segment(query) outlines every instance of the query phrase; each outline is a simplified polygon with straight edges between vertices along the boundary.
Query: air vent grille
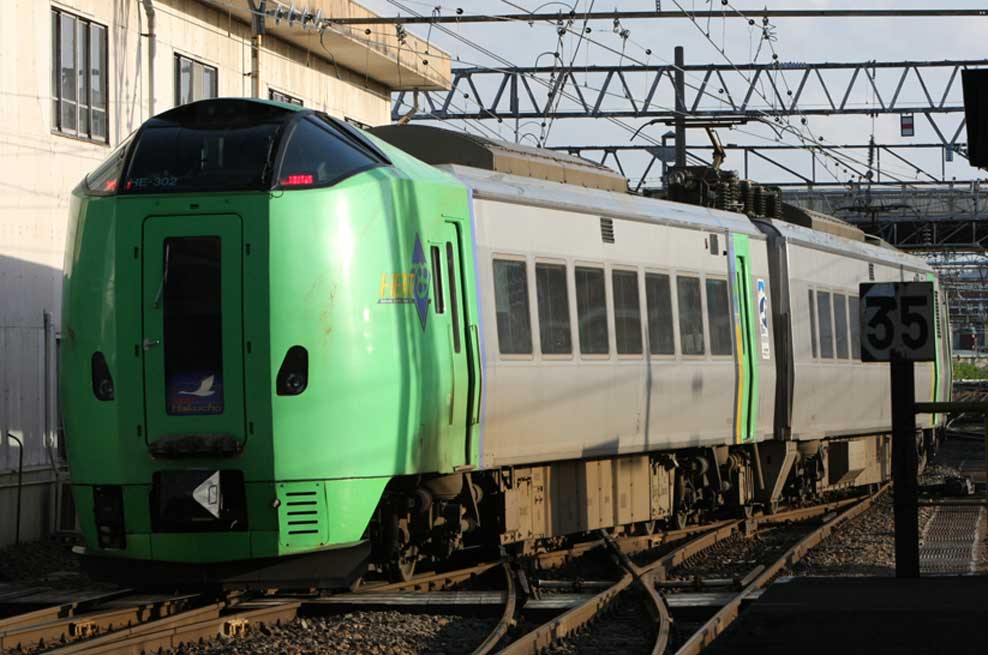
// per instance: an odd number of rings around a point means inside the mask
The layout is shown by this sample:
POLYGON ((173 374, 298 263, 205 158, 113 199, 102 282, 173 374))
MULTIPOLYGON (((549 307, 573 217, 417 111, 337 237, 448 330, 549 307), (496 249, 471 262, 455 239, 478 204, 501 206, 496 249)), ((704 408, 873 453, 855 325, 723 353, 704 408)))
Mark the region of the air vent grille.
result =
POLYGON ((874 264, 869 262, 868 267, 868 272, 870 282, 875 280, 874 265, 874 264))
POLYGON ((297 483, 279 483, 278 488, 278 510, 280 541, 287 547, 297 548, 323 545, 325 541, 326 525, 325 516, 326 512, 325 491, 321 482, 299 482, 297 483))
POLYGON ((291 535, 300 534, 318 534, 319 519, 317 491, 311 491, 286 492, 286 524, 289 528, 287 533, 291 535))
POLYGON ((615 243, 613 220, 609 218, 604 218, 600 218, 601 237, 603 242, 612 244, 615 243))

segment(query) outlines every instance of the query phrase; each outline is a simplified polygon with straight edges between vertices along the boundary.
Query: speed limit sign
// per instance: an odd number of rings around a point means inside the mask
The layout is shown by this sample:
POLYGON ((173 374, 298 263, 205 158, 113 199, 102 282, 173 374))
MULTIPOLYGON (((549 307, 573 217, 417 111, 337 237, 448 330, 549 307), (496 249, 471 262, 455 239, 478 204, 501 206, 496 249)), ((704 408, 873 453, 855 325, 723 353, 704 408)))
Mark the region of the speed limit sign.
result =
POLYGON ((860 283, 861 358, 865 362, 888 362, 893 361, 912 362, 935 361, 934 291, 932 282, 898 282, 894 283, 860 283))

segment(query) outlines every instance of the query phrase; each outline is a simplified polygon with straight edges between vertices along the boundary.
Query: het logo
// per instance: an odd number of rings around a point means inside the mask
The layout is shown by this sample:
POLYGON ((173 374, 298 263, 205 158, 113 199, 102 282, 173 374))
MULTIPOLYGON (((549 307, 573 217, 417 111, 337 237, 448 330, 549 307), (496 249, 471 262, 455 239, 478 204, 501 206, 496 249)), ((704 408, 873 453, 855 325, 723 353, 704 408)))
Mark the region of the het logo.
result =
POLYGON ((378 304, 415 304, 422 328, 424 331, 428 314, 430 275, 419 237, 416 233, 412 259, 411 272, 385 273, 381 274, 380 290, 378 304))

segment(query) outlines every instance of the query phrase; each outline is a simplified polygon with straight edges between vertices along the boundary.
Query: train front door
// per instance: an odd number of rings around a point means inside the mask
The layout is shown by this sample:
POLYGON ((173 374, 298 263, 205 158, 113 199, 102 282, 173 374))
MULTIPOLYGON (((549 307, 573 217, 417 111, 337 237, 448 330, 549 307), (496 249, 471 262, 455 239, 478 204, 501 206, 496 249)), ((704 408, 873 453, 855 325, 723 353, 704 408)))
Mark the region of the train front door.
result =
POLYGON ((235 214, 200 216, 159 216, 146 218, 143 228, 142 295, 143 340, 140 346, 143 358, 146 428, 145 439, 150 444, 191 438, 229 448, 231 439, 242 444, 246 441, 244 403, 241 218, 235 214))

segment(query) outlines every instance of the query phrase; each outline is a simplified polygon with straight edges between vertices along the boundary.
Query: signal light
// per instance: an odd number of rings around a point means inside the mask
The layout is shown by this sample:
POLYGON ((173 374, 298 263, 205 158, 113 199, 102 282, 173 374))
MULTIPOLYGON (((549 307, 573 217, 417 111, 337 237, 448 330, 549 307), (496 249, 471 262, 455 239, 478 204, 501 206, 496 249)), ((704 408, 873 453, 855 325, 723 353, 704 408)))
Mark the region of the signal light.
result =
POLYGON ((104 191, 111 192, 116 191, 118 184, 118 180, 114 179, 110 179, 112 180, 107 180, 104 187, 104 191))
POLYGON ((314 180, 314 176, 311 174, 291 174, 280 183, 284 186, 292 186, 311 185, 314 180))

